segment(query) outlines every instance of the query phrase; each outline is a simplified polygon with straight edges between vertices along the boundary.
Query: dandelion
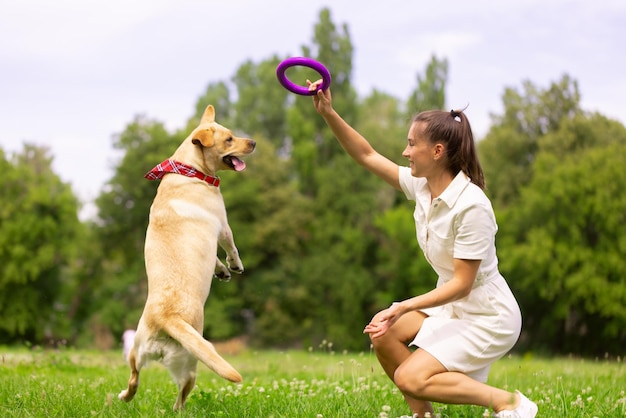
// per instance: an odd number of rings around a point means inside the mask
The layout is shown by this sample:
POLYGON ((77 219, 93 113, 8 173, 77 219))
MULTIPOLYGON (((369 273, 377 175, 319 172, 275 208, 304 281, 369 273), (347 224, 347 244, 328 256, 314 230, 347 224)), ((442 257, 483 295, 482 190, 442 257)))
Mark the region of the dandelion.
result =
POLYGON ((336 385, 335 390, 338 394, 347 394, 347 392, 344 388, 337 386, 336 385))
POLYGON ((581 408, 585 407, 584 406, 584 403, 582 399, 581 395, 577 395, 577 396, 576 400, 571 402, 571 405, 574 406, 581 408))

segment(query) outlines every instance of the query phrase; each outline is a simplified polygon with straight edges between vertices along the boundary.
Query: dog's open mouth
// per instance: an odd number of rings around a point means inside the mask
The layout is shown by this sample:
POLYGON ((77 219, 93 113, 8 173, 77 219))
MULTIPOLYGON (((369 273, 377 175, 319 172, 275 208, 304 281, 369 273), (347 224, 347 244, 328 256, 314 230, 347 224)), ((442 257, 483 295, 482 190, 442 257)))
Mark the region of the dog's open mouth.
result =
POLYGON ((246 164, 244 161, 233 155, 228 155, 223 157, 223 162, 234 170, 240 172, 238 171, 242 171, 246 168, 246 164))

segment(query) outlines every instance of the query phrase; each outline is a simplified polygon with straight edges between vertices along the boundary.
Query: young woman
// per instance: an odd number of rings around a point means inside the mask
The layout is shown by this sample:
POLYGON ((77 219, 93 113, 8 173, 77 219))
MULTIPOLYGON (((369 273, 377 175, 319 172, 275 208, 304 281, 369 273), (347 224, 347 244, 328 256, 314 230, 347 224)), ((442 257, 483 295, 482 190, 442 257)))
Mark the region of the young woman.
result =
MULTIPOLYGON (((496 417, 535 418, 538 407, 518 391, 513 393, 485 384, 491 364, 506 354, 516 343, 522 327, 519 307, 505 280, 499 272, 495 246, 496 222, 491 204, 484 192, 484 178, 476 153, 471 127, 463 111, 426 111, 415 116, 409 130, 407 146, 402 154, 409 161, 409 167, 401 167, 375 151, 365 138, 343 120, 333 108, 330 89, 320 90, 313 97, 314 105, 346 152, 358 163, 416 202, 414 216, 418 242, 428 261, 439 276, 436 287, 427 293, 398 302, 376 314, 363 331, 369 335, 379 361, 386 373, 403 394, 413 413, 422 418, 426 412, 434 413, 431 402, 478 405, 493 409, 496 417)), ((311 90, 317 89, 321 82, 307 82, 311 90)))

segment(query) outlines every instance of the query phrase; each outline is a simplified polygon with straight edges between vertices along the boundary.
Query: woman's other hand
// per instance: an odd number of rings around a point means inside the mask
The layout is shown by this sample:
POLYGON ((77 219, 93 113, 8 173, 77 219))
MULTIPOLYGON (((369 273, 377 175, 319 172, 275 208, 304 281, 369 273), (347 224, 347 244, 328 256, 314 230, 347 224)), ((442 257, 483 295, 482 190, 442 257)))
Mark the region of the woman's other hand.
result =
POLYGON ((377 338, 384 335, 393 324, 405 313, 400 304, 401 303, 394 302, 390 307, 380 312, 373 317, 369 324, 366 325, 363 332, 369 334, 371 338, 377 338))

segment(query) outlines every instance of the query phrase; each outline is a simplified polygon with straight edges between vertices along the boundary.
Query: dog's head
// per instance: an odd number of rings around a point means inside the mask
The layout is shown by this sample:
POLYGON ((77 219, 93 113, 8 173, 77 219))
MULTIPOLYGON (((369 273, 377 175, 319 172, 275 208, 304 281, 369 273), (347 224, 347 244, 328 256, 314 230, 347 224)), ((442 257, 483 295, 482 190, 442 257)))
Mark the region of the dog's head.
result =
POLYGON ((232 134, 230 130, 215 122, 215 110, 212 105, 208 105, 202 117, 200 124, 191 134, 189 138, 194 146, 199 148, 202 154, 204 163, 210 172, 214 172, 220 170, 228 170, 241 171, 246 168, 246 163, 238 157, 252 153, 255 149, 256 143, 254 140, 238 137, 232 134))

